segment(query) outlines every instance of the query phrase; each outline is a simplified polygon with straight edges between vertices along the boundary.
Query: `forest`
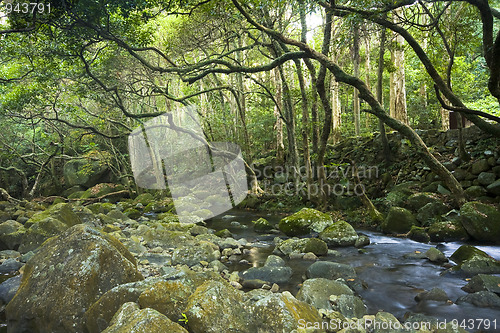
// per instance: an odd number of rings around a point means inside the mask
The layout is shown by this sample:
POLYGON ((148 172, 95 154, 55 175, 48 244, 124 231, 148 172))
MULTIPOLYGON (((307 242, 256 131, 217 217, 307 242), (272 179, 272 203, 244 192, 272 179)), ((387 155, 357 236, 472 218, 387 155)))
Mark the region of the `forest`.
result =
POLYGON ((0 0, 0 332, 371 332, 500 332, 500 0, 195 0, 46 0, 39 2, 0 0))

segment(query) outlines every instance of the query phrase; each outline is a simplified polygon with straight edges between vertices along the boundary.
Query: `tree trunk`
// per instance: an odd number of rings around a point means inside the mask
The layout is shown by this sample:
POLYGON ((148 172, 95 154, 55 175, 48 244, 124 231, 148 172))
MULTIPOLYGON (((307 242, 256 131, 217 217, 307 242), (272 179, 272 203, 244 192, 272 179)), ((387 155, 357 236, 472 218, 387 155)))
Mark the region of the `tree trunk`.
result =
MULTIPOLYGON (((384 59, 385 50, 386 34, 386 30, 384 27, 381 32, 380 44, 378 64, 377 77, 377 100, 381 106, 383 104, 383 81, 384 59)), ((379 118, 379 128, 380 132, 384 158, 386 163, 390 164, 392 158, 389 144, 387 136, 384 122, 379 118)))
MULTIPOLYGON (((405 68, 404 39, 401 35, 397 34, 395 36, 395 45, 390 56, 395 68, 395 71, 391 73, 390 86, 390 116, 399 120, 408 125, 408 120, 406 102, 405 77, 405 68)), ((395 11, 397 13, 401 13, 403 9, 395 11)))
MULTIPOLYGON (((359 46, 360 42, 359 33, 359 25, 355 24, 354 28, 353 47, 353 57, 354 77, 359 78, 360 64, 359 46)), ((354 88, 353 103, 353 108, 355 129, 355 133, 358 137, 360 134, 360 105, 359 94, 358 90, 354 88)))
POLYGON ((283 131, 283 119, 281 118, 282 102, 282 88, 279 76, 279 71, 277 67, 273 71, 273 75, 272 79, 273 83, 276 88, 276 104, 274 108, 274 115, 276 118, 275 128, 276 134, 276 156, 277 164, 282 165, 284 162, 284 149, 283 136, 284 138, 283 131))

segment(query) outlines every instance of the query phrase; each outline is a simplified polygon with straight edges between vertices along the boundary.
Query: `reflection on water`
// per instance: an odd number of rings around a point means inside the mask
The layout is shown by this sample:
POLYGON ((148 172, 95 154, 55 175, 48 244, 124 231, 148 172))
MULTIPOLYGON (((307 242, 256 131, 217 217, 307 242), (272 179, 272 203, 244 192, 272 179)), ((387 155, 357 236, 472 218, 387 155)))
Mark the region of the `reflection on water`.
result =
MULTIPOLYGON (((487 319, 494 320, 500 318, 500 310, 476 307, 469 304, 453 304, 459 297, 468 294, 460 289, 467 283, 464 277, 457 274, 450 274, 447 270, 424 259, 418 259, 404 256, 417 251, 423 253, 436 244, 424 244, 407 239, 393 238, 373 231, 361 231, 371 238, 371 243, 362 254, 355 247, 337 248, 338 254, 321 257, 320 260, 325 260, 348 264, 355 268, 360 278, 364 281, 367 288, 360 293, 371 315, 382 310, 393 314, 401 320, 408 311, 435 317, 440 320, 487 319), (413 299, 419 293, 436 287, 443 289, 452 302, 437 302, 427 301, 418 303, 413 299)), ((263 217, 272 223, 276 223, 283 217, 243 211, 230 211, 231 217, 218 217, 209 222, 208 226, 217 230, 228 228, 236 239, 244 238, 252 244, 249 254, 243 257, 253 266, 262 266, 274 249, 273 238, 277 236, 285 238, 283 234, 264 236, 254 232, 251 221, 263 217), (229 222, 238 221, 240 226, 229 222)), ((284 259, 293 270, 293 274, 288 284, 279 287, 283 290, 288 290, 295 295, 303 280, 305 272, 312 262, 299 259, 284 259)), ((440 250, 448 257, 463 243, 455 242, 437 244, 440 250)), ((500 259, 500 246, 476 246, 496 259, 500 259)), ((231 262, 230 269, 245 270, 251 266, 231 262)))

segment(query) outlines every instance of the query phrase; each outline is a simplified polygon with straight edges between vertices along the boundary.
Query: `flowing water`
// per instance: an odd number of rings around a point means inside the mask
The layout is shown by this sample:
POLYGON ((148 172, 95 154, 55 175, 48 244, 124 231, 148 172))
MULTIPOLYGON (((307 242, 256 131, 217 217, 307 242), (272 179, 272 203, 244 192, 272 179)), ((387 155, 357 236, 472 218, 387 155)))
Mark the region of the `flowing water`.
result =
MULTIPOLYGON (((412 312, 434 317, 441 321, 458 320, 459 324, 466 320, 475 320, 471 327, 479 328, 479 320, 496 321, 497 329, 488 331, 500 331, 500 309, 475 307, 474 305, 427 301, 417 303, 414 299, 418 293, 437 287, 445 291, 451 301, 455 302, 459 297, 468 294, 460 288, 467 284, 466 277, 455 273, 450 273, 444 268, 425 259, 418 259, 404 256, 417 251, 423 253, 432 246, 436 246, 448 257, 463 243, 455 242, 435 244, 425 244, 406 239, 390 237, 377 232, 357 230, 370 237, 371 244, 361 251, 353 247, 335 248, 340 254, 320 257, 320 260, 331 261, 348 264, 355 268, 367 288, 359 292, 366 305, 369 314, 374 314, 382 310, 393 314, 402 321, 406 313, 412 312)), ((274 249, 273 238, 277 236, 285 238, 284 234, 262 235, 253 232, 252 221, 262 216, 272 223, 277 223, 283 216, 243 211, 230 211, 224 216, 212 219, 207 226, 217 230, 228 228, 236 239, 244 238, 252 243, 249 255, 242 257, 255 266, 262 266, 274 249)), ((289 284, 280 287, 296 295, 306 270, 313 262, 300 259, 284 259, 294 272, 289 284)), ((500 261, 500 246, 476 246, 500 261)), ((245 270, 250 266, 233 263, 230 268, 238 270, 245 270)))

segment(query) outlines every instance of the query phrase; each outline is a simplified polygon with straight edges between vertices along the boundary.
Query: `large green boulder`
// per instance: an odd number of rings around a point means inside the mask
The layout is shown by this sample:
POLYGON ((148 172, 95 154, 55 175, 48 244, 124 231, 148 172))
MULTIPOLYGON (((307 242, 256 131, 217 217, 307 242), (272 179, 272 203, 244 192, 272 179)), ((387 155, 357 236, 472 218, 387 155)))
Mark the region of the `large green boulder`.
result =
POLYGON ((416 193, 410 196, 407 200, 407 205, 409 209, 416 212, 427 204, 432 203, 440 202, 440 200, 437 194, 433 193, 425 192, 421 193, 416 193))
POLYGON ((342 295, 353 295, 353 291, 348 286, 343 283, 323 278, 306 279, 297 294, 297 299, 305 302, 313 306, 318 309, 332 309, 330 301, 330 296, 333 295, 337 296, 342 295))
POLYGON ((338 247, 345 246, 351 246, 355 244, 358 236, 354 228, 348 223, 344 221, 339 221, 329 226, 319 234, 320 239, 326 242, 330 246, 338 247))
POLYGON ((124 304, 115 315, 112 320, 109 327, 104 330, 103 333, 128 333, 132 332, 137 333, 150 333, 157 332, 180 333, 188 333, 188 331, 177 323, 173 322, 164 315, 153 309, 149 308, 140 309, 137 303, 129 302, 124 304))
POLYGON ((280 221, 278 226, 280 230, 289 236, 295 236, 306 235, 312 232, 320 232, 329 226, 333 224, 332 218, 329 214, 323 213, 313 209, 309 208, 303 208, 298 212, 290 216, 284 218, 280 221))
POLYGON ((469 235, 468 234, 460 222, 454 221, 446 221, 444 222, 437 222, 430 226, 428 232, 431 241, 436 242, 440 242, 463 241, 469 239, 469 235))
POLYGON ((391 207, 388 213, 386 218, 381 226, 382 230, 386 233, 406 233, 411 230, 412 226, 417 225, 417 220, 410 211, 404 208, 398 207, 391 207))
POLYGON ((460 210, 461 216, 461 221, 463 226, 470 235, 476 240, 481 241, 500 243, 500 212, 495 207, 479 202, 468 202, 462 206, 460 210))
POLYGON ((20 252, 25 253, 34 250, 40 246, 43 242, 49 238, 59 234, 72 226, 82 223, 82 221, 78 215, 72 210, 72 205, 67 203, 60 203, 54 205, 43 211, 35 214, 24 224, 24 229, 19 229, 18 233, 23 234, 19 250, 20 252))
POLYGON ((289 239, 279 243, 278 248, 280 251, 286 255, 289 255, 293 253, 306 253, 311 252, 317 255, 323 255, 327 254, 328 250, 327 244, 323 241, 319 239, 315 238, 307 238, 303 239, 289 239))
POLYGON ((67 186, 81 185, 88 188, 93 186, 104 181, 109 173, 109 169, 106 165, 94 160, 89 160, 82 158, 84 159, 74 159, 69 161, 64 165, 63 172, 64 178, 67 186))
POLYGON ((500 274, 500 262, 491 257, 486 253, 478 249, 473 246, 467 245, 463 245, 454 252, 450 258, 458 264, 458 265, 453 268, 453 270, 457 271, 459 270, 468 275, 473 276, 479 274, 500 274))
POLYGON ((190 332, 197 333, 241 332, 251 332, 250 325, 252 318, 250 311, 245 305, 243 297, 244 293, 236 289, 226 282, 216 281, 207 281, 196 289, 196 290, 188 299, 184 312, 187 318, 187 323, 190 332))
POLYGON ((255 231, 258 232, 268 232, 273 229, 273 226, 265 219, 261 217, 255 221, 253 221, 253 226, 255 231))
POLYGON ((15 296, 6 308, 6 316, 9 329, 13 332, 83 332, 85 325, 84 312, 107 291, 120 284, 144 279, 137 269, 136 261, 127 249, 117 240, 108 234, 101 232, 86 225, 79 224, 52 238, 43 244, 35 255, 27 262, 25 266, 20 288, 15 296))
POLYGON ((19 233, 18 230, 25 230, 22 224, 16 221, 12 220, 8 220, 0 224, 0 250, 4 250, 8 249, 12 250, 17 248, 22 241, 22 237, 25 233, 19 233))

